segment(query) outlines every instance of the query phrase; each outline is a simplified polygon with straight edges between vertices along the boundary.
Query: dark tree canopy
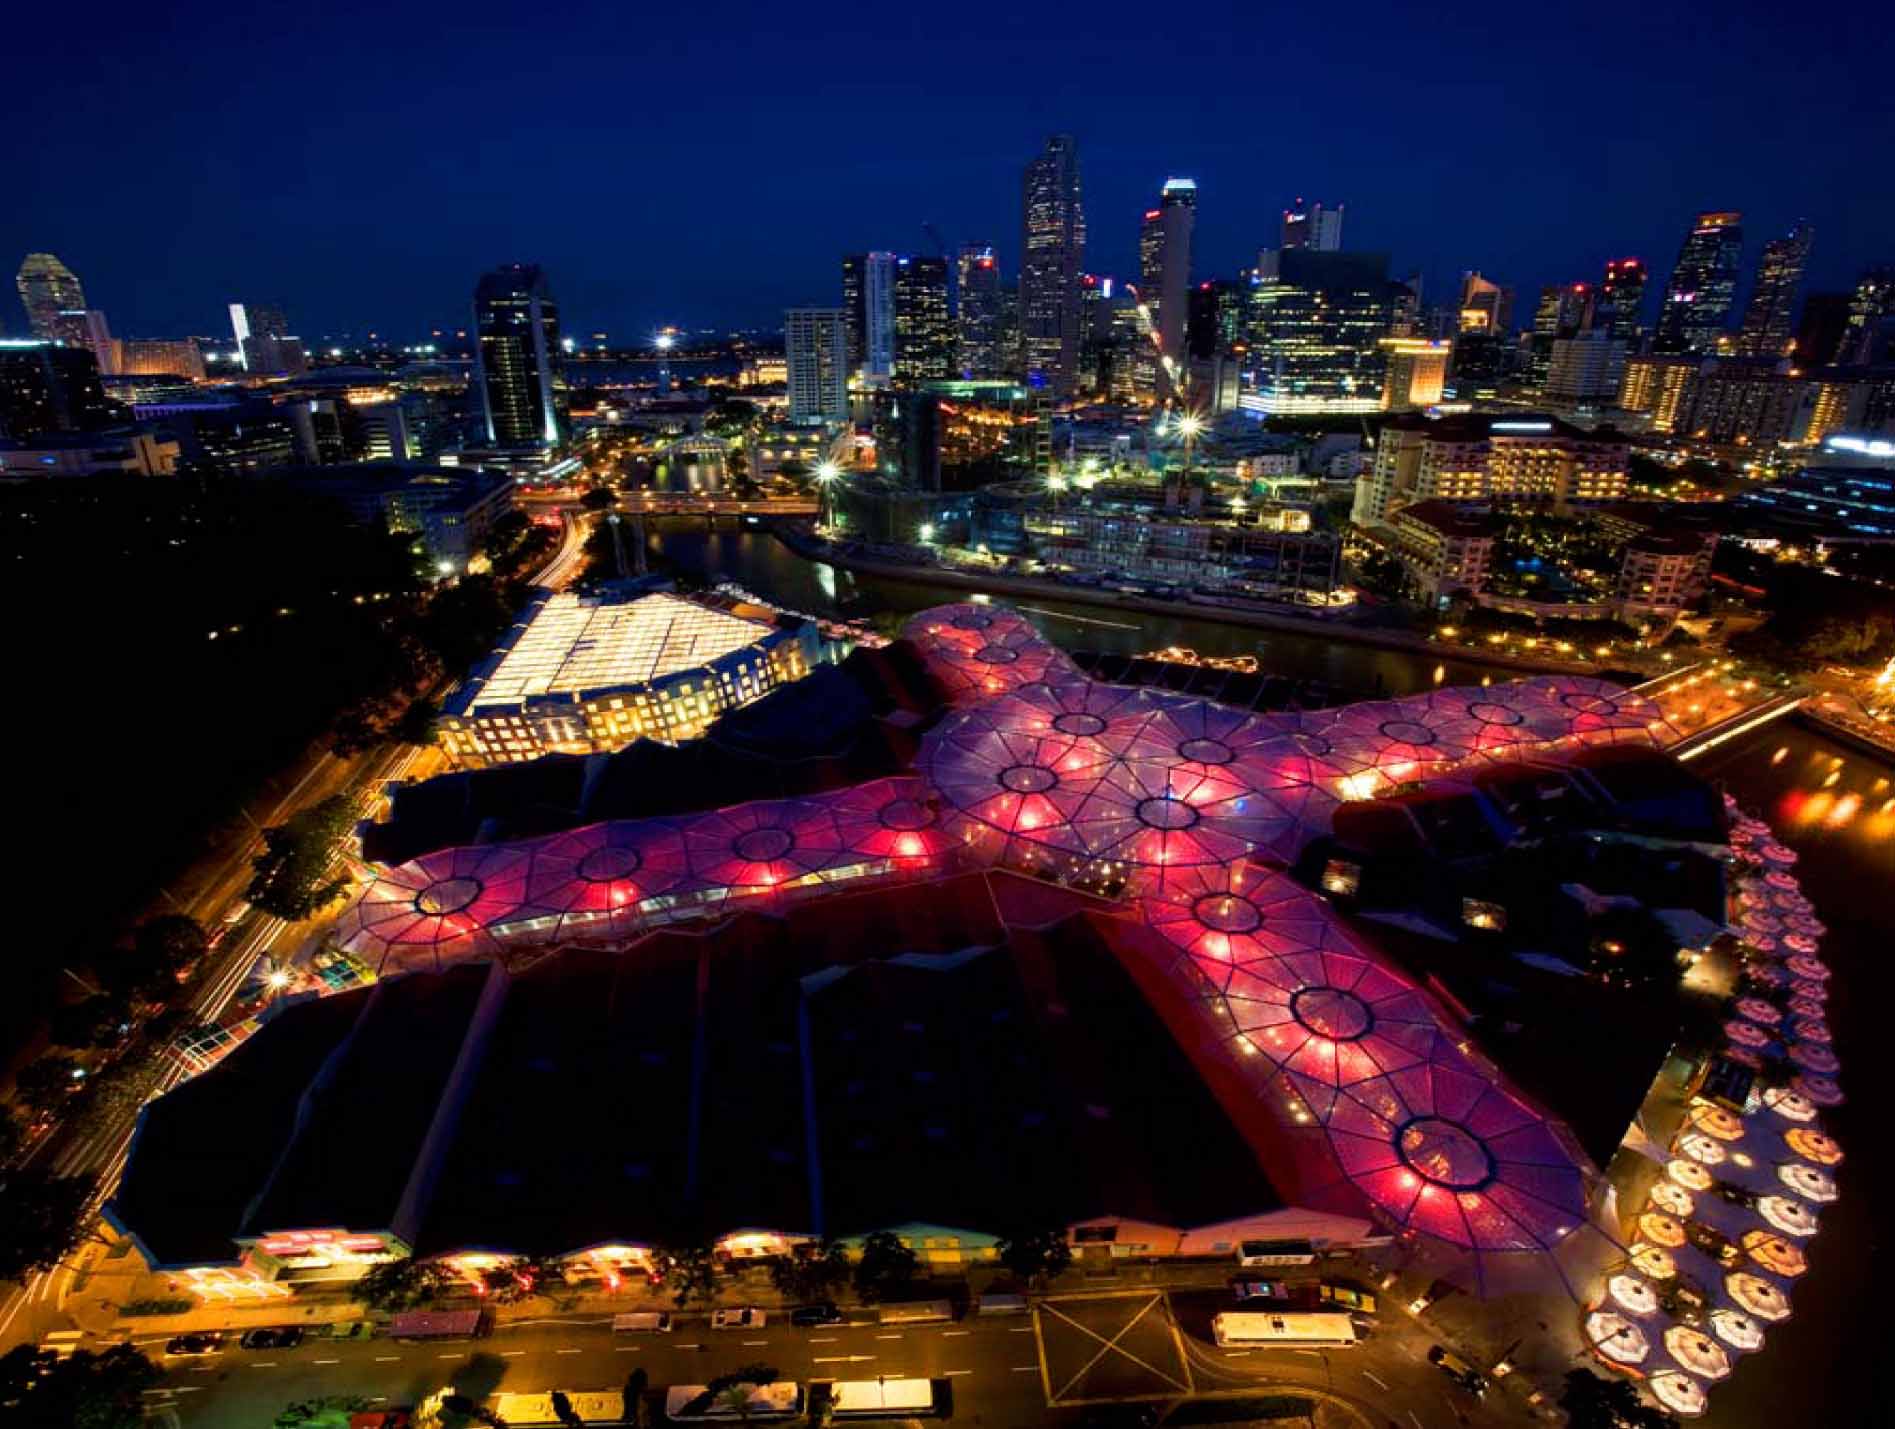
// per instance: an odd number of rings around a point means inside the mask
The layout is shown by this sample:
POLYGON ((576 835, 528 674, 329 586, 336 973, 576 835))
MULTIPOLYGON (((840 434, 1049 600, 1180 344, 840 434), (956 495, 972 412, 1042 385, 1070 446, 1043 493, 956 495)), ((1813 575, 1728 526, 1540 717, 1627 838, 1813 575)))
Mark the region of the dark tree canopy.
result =
POLYGON ((291 922, 309 917, 341 895, 347 878, 333 871, 330 863, 341 841, 356 821, 356 813, 345 798, 336 794, 292 816, 286 823, 264 831, 265 846, 254 861, 254 876, 245 895, 254 906, 291 922))
POLYGON ((143 1391, 157 1384, 160 1370, 132 1345, 116 1345, 100 1354, 84 1349, 63 1358, 32 1345, 20 1345, 0 1358, 0 1420, 11 1429, 140 1429, 144 1422, 143 1391))
POLYGON ((62 1177, 37 1167, 0 1170, 0 1280, 19 1281, 56 1265, 86 1238, 85 1205, 95 1185, 91 1177, 62 1177))

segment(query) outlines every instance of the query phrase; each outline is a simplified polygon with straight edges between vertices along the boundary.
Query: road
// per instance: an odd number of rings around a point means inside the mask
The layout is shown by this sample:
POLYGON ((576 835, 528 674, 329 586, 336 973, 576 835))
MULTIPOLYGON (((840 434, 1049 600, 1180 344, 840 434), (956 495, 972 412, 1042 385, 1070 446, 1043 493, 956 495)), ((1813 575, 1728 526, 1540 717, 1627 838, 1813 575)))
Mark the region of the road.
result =
POLYGON ((152 1399, 172 1405, 185 1426, 261 1425, 293 1399, 349 1393, 393 1405, 411 1404, 451 1381, 464 1393, 618 1389, 635 1368, 643 1368, 654 1391, 762 1362, 790 1380, 930 1377, 951 1382, 955 1419, 1003 1428, 1044 1423, 1051 1398, 1165 1402, 1181 1397, 1159 1377, 1114 1394, 1066 1391, 1063 1374, 1075 1361, 1122 1359, 1133 1376, 1143 1349, 1115 1349, 1112 1318, 1093 1335, 1073 1330, 1065 1315, 1101 1310, 1130 1322, 1144 1310, 1175 1352, 1159 1369, 1186 1382, 1192 1393, 1233 1396, 1299 1388, 1329 1396, 1335 1422, 1375 1429, 1446 1429, 1516 1420, 1523 1406, 1497 1387, 1484 1403, 1465 1395, 1425 1362, 1428 1334, 1403 1317, 1358 1349, 1328 1352, 1220 1349, 1209 1340, 1208 1316, 1229 1304, 1226 1291, 1181 1290, 1056 1297, 1029 1316, 973 1317, 954 1323, 884 1327, 867 1311, 853 1311, 844 1325, 802 1331, 774 1318, 758 1331, 711 1331, 702 1315, 683 1316, 670 1335, 613 1335, 604 1316, 551 1317, 508 1324, 477 1344, 406 1344, 380 1340, 331 1342, 313 1337, 294 1350, 246 1351, 234 1346, 206 1359, 165 1359, 166 1378, 152 1399))

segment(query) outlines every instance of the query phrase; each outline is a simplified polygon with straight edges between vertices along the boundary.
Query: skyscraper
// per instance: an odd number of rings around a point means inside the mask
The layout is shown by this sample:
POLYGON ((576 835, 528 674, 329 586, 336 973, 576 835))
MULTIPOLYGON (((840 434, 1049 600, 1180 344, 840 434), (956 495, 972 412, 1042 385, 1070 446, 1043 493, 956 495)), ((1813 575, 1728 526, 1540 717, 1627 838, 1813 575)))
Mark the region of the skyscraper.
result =
POLYGON ((1000 354, 1000 289, 999 266, 990 244, 963 243, 957 258, 956 366, 963 377, 981 379, 998 377, 1002 370, 1000 354))
POLYGON ((568 398, 562 364, 558 309, 545 276, 537 265, 508 264, 481 277, 474 294, 474 328, 477 345, 475 383, 486 442, 496 447, 514 449, 561 444, 568 432, 568 398))
POLYGON ((1612 339, 1631 344, 1638 340, 1645 292, 1649 274, 1642 258, 1629 257, 1607 261, 1595 311, 1595 325, 1603 327, 1612 339))
POLYGON ((299 375, 306 370, 307 364, 300 340, 292 336, 282 309, 276 305, 264 303, 230 303, 229 311, 240 364, 246 372, 259 375, 281 373, 299 375))
POLYGON ((1486 279, 1476 270, 1464 274, 1459 306, 1458 329, 1461 333, 1498 337, 1507 334, 1511 324, 1513 289, 1496 284, 1486 279))
POLYGON ((1659 316, 1653 346, 1658 353, 1715 354, 1734 300, 1742 240, 1742 214, 1727 212, 1701 212, 1684 241, 1667 287, 1659 316))
POLYGON ((1834 361, 1846 365, 1868 365, 1879 361, 1891 335, 1889 329, 1895 317, 1895 265, 1872 266, 1863 272, 1849 300, 1848 316, 1834 361))
POLYGON ((1763 357, 1782 357, 1792 348, 1793 322, 1799 291, 1813 240, 1813 229, 1807 221, 1797 221, 1788 235, 1766 241, 1759 260, 1755 283, 1744 313, 1738 344, 1741 354, 1763 357))
POLYGON ((17 287, 33 336, 46 340, 58 340, 69 334, 59 319, 62 312, 82 312, 88 307, 79 279, 55 255, 48 253, 31 253, 26 256, 17 274, 17 287))
POLYGON ((877 251, 843 257, 843 307, 847 315, 847 369, 870 386, 884 386, 893 378, 895 368, 896 280, 897 254, 877 251))
POLYGON ((1344 205, 1338 205, 1332 209, 1326 209, 1319 203, 1310 206, 1299 196, 1283 214, 1281 244, 1282 249, 1308 248, 1323 251, 1336 251, 1340 249, 1344 205))
POLYGON ((1159 208, 1145 212, 1140 244, 1140 295, 1150 312, 1163 354, 1182 364, 1184 338, 1187 325, 1197 185, 1191 179, 1169 178, 1163 186, 1159 208))
POLYGON ((1080 288, 1086 235, 1077 145, 1072 135, 1054 135, 1048 139, 1044 151, 1026 166, 1023 187, 1023 255, 1020 282, 1020 321, 1023 360, 1029 382, 1042 381, 1059 396, 1070 392, 1077 372, 1082 314, 1080 288))
POLYGON ((955 344, 949 301, 948 264, 944 257, 907 256, 896 259, 894 271, 894 375, 899 382, 908 383, 949 378, 953 373, 955 344))
POLYGON ((1300 248, 1281 251, 1273 272, 1252 286, 1245 328, 1254 390, 1242 396, 1241 406, 1260 413, 1299 415, 1362 413, 1379 410, 1386 369, 1386 353, 1381 340, 1387 336, 1393 307, 1385 253, 1341 253, 1300 248))
POLYGON ((848 355, 849 311, 845 308, 790 308, 785 315, 785 346, 791 421, 806 424, 846 420, 849 411, 848 378, 850 367, 848 355))
POLYGON ((43 339, 0 339, 0 436, 20 438, 57 432, 97 431, 125 418, 126 413, 105 397, 95 357, 88 350, 43 339))

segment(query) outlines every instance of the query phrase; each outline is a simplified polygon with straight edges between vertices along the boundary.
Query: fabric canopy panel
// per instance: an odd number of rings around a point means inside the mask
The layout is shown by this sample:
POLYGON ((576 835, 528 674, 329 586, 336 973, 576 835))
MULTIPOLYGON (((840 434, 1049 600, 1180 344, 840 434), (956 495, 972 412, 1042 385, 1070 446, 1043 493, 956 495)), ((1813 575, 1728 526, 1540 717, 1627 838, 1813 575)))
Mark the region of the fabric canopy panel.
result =
POLYGON ((1398 1225, 1477 1251, 1532 1251, 1553 1247, 1586 1219, 1584 1172, 1548 1122, 1470 1056, 1413 983, 1352 937, 1325 902, 1274 870, 1242 866, 1190 871, 1140 903, 1144 918, 1182 954, 1182 965, 1204 997, 1213 1031, 1230 1042, 1239 1061, 1255 1064, 1265 1102, 1313 1120, 1326 1132, 1338 1174, 1398 1225))

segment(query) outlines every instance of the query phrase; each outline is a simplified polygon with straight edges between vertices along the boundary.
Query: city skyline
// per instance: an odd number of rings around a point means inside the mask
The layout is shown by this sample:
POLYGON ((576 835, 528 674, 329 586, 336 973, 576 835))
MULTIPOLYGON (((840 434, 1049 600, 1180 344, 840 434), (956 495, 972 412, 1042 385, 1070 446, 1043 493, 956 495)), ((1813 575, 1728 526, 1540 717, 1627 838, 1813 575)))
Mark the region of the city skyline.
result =
MULTIPOLYGON (((1270 51, 1292 88, 1350 93, 1348 104, 1274 105, 1268 121, 1248 117, 1232 83, 1261 57, 1236 14, 1207 16, 1199 33, 1127 41, 1018 23, 1009 42, 1062 45, 1062 78, 1029 93, 1004 64, 1005 46, 977 49, 928 100, 886 93, 866 73, 844 72, 801 112, 848 141, 813 158, 759 146, 796 56, 840 43, 867 58, 874 44, 841 28, 773 35, 763 23, 732 60, 733 103, 690 87, 687 64, 648 67, 602 15, 569 21, 546 115, 506 127, 459 113, 464 75, 511 45, 506 25, 426 40, 398 13, 379 22, 387 58, 362 66, 343 35, 243 38, 261 63, 229 64, 238 37, 203 28, 197 46, 177 51, 175 101, 148 121, 147 142, 185 144, 178 127, 215 121, 260 82, 313 97, 274 111, 279 123, 229 137, 181 176, 160 167, 115 178, 118 198, 172 221, 134 226, 99 222, 98 193, 69 179, 131 115, 114 95, 101 95, 24 160, 1 232, 12 253, 57 252, 122 334, 149 337, 218 332, 226 305, 248 293, 275 293, 309 337, 386 331, 411 342, 438 324, 465 325, 467 279, 504 262, 538 263, 557 282, 573 333, 606 330, 622 343, 669 321, 714 328, 776 326, 784 307, 832 302, 837 255, 879 249, 932 255, 931 224, 950 255, 963 240, 993 241, 1008 282, 1019 273, 1019 172, 1051 132, 1073 132, 1083 155, 1089 271, 1133 276, 1140 216, 1167 175, 1193 176, 1200 186, 1194 269, 1229 276, 1277 238, 1283 210, 1300 194, 1348 207, 1348 245, 1391 254, 1393 271, 1422 271, 1432 301, 1471 268, 1523 291, 1597 274, 1605 258, 1636 254, 1662 275, 1693 212, 1729 208, 1746 213, 1745 286, 1764 240, 1807 216, 1819 235, 1804 290, 1840 291, 1883 254, 1895 201, 1858 178, 1861 162, 1889 142, 1887 118, 1852 114, 1847 96, 1811 91, 1783 113, 1749 102, 1753 86, 1771 86, 1790 20, 1759 17, 1718 37, 1688 88, 1664 67, 1687 22, 1648 14, 1635 47, 1613 29, 1614 80, 1641 105, 1638 130, 1667 136, 1666 147, 1563 135, 1557 91, 1516 95, 1508 125, 1483 123, 1479 97, 1415 82, 1436 50, 1470 56, 1499 76, 1551 39, 1552 16, 1496 40, 1459 21, 1390 49, 1354 54, 1313 20, 1287 17, 1270 51), (434 146, 427 165, 362 166, 360 156, 398 142, 352 117, 358 110, 416 123, 446 112, 468 127, 460 145, 434 146), (665 189, 634 181, 641 155, 669 165, 686 156, 725 199, 679 221, 665 189), (314 97, 337 74, 352 74, 363 99, 331 114, 314 97), (531 192, 504 186, 502 173, 532 150, 531 192), (642 104, 630 120, 616 106, 626 74, 636 74, 642 104), (1827 147, 1806 143, 1824 125, 1842 125, 1850 141, 1827 147), (583 195, 585 218, 560 213, 560 194, 583 195), (1178 74, 1155 94, 1140 72, 1178 74), (1421 103, 1434 122, 1404 118, 1421 103), (1200 53, 1199 34, 1224 36, 1200 53)), ((709 43, 659 17, 634 42, 684 60, 709 43)), ((1797 53, 1859 65, 1861 45, 1799 23, 1797 53)), ((1569 20, 1561 45, 1580 45, 1599 20, 1569 20)))

